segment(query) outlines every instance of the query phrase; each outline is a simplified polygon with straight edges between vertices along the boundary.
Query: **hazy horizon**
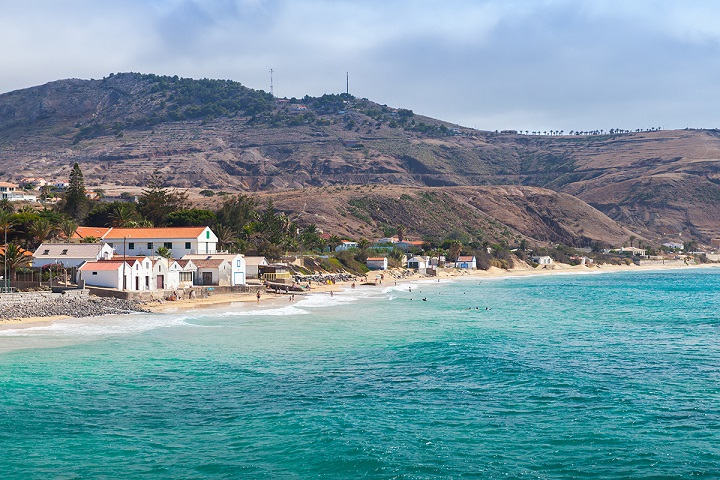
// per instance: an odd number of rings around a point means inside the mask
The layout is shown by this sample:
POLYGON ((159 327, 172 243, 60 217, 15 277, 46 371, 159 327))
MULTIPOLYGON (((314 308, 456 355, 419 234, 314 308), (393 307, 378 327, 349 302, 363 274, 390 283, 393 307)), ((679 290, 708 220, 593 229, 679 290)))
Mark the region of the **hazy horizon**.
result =
POLYGON ((720 46, 720 14, 709 1, 688 5, 665 1, 638 1, 628 5, 616 0, 576 3, 568 0, 516 1, 381 2, 250 0, 223 0, 203 2, 188 0, 127 1, 121 4, 105 1, 34 2, 30 5, 14 1, 0 0, 4 14, 0 19, 0 37, 6 67, 0 77, 0 93, 67 78, 102 78, 110 73, 133 71, 190 77, 232 79, 252 88, 269 90, 269 69, 273 67, 275 94, 281 98, 344 92, 346 71, 350 71, 350 94, 482 130, 582 130, 620 128, 713 128, 720 99, 713 84, 720 70, 717 53, 720 46))

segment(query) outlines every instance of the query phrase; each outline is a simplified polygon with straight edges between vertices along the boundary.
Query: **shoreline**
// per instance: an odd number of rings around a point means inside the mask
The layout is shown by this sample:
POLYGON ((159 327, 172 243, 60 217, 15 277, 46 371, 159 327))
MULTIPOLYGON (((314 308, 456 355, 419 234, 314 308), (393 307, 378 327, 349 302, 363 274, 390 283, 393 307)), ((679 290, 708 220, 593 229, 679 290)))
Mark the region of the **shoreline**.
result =
MULTIPOLYGON (((369 282, 379 277, 381 273, 385 274, 385 282, 372 285, 362 285, 358 280, 356 288, 361 289, 383 287, 422 280, 502 279, 521 278, 536 276, 602 274, 622 272, 648 273, 698 269, 720 269, 720 264, 716 263, 690 265, 649 265, 643 266, 633 265, 600 265, 594 266, 554 264, 549 268, 522 268, 506 270, 495 267, 485 270, 460 270, 456 269, 440 270, 435 277, 416 273, 408 275, 405 273, 396 278, 393 274, 408 270, 371 271, 366 275, 369 282)), ((181 313, 215 307, 228 306, 236 303, 255 304, 258 309, 269 306, 277 306, 289 303, 287 294, 264 292, 258 304, 254 293, 235 293, 219 294, 204 298, 180 300, 172 302, 156 302, 143 305, 150 313, 161 314, 181 313)), ((0 329, 15 327, 33 326, 41 322, 50 324, 55 321, 73 318, 82 318, 65 315, 55 315, 46 317, 34 316, 8 320, 0 320, 0 329)), ((353 281, 343 281, 330 285, 322 284, 311 286, 310 291, 294 293, 298 300, 313 294, 344 291, 351 288, 353 281)))

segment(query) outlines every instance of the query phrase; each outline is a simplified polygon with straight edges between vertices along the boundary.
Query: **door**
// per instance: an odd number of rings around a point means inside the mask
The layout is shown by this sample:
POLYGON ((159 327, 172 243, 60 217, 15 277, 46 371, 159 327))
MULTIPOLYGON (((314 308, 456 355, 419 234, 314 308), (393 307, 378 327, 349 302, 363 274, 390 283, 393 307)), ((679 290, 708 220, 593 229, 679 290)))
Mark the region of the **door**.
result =
POLYGON ((164 289, 164 275, 157 275, 157 288, 160 289, 164 289))
POLYGON ((243 272, 234 272, 233 285, 240 285, 244 284, 243 272))
POLYGON ((212 272, 202 272, 202 284, 205 285, 210 285, 213 283, 212 280, 212 272))
POLYGON ((139 291, 140 290, 139 285, 139 277, 135 277, 135 290, 139 291))

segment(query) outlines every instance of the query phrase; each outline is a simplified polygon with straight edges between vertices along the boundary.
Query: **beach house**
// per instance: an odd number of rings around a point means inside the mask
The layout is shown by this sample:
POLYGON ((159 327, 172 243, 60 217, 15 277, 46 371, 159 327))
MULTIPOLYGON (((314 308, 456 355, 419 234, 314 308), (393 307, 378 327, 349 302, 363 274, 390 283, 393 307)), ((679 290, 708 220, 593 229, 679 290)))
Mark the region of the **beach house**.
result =
POLYGON ((194 279, 197 272, 197 268, 191 259, 187 259, 174 260, 169 270, 170 282, 175 282, 174 275, 177 275, 178 288, 186 288, 194 286, 194 279))
POLYGON ((113 249, 107 243, 96 243, 92 244, 82 243, 42 243, 35 251, 32 256, 32 266, 36 268, 40 268, 46 265, 55 264, 60 264, 65 268, 69 268, 78 267, 87 262, 102 260, 110 260, 113 256, 113 249))
POLYGON ((141 261, 137 259, 102 260, 86 262, 78 268, 78 281, 84 281, 86 286, 91 286, 108 288, 120 290, 133 291, 151 290, 150 281, 152 273, 152 264, 149 258, 146 258, 141 261))
POLYGON ((259 279, 259 266, 265 266, 269 264, 265 256, 245 256, 246 268, 246 279, 259 279))
POLYGON ((169 250, 173 258, 180 258, 188 254, 205 254, 216 253, 217 237, 209 227, 164 227, 154 228, 86 227, 78 227, 73 237, 81 239, 91 237, 103 240, 113 248, 117 254, 123 254, 135 256, 140 255, 155 255, 161 246, 169 250))
POLYGON ((428 268, 429 264, 429 257, 425 256, 411 256, 407 261, 407 268, 412 269, 424 269, 428 268))
POLYGON ((210 286, 230 286, 232 279, 232 266, 228 260, 223 258, 212 258, 210 259, 200 259, 192 260, 197 268, 197 272, 194 279, 195 285, 210 286))
POLYGON ((387 270, 388 266, 388 262, 387 257, 368 257, 366 260, 366 266, 371 270, 387 270))
MULTIPOLYGON (((197 267, 197 260, 216 260, 221 259, 229 262, 231 269, 229 281, 228 285, 234 286, 243 285, 246 283, 247 274, 246 273, 246 261, 243 255, 239 254, 223 253, 216 253, 212 254, 191 254, 185 255, 181 258, 186 259, 193 260, 197 267)), ((220 278, 220 273, 218 270, 218 278, 220 278)))
POLYGON ((469 269, 473 270, 477 268, 476 263, 476 256, 459 256, 455 264, 456 268, 465 269, 469 269))

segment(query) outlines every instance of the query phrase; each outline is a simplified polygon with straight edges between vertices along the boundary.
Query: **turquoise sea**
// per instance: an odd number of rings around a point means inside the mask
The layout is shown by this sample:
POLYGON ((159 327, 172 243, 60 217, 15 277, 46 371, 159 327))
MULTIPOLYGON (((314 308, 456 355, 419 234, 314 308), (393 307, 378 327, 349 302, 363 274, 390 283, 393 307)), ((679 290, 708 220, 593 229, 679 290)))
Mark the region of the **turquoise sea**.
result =
POLYGON ((667 273, 624 273, 426 283, 362 289, 329 297, 324 294, 254 310, 254 304, 175 314, 130 316, 60 321, 49 326, 0 330, 0 479, 232 478, 265 479, 399 479, 522 478, 533 479, 720 478, 720 270, 687 270, 667 273))

